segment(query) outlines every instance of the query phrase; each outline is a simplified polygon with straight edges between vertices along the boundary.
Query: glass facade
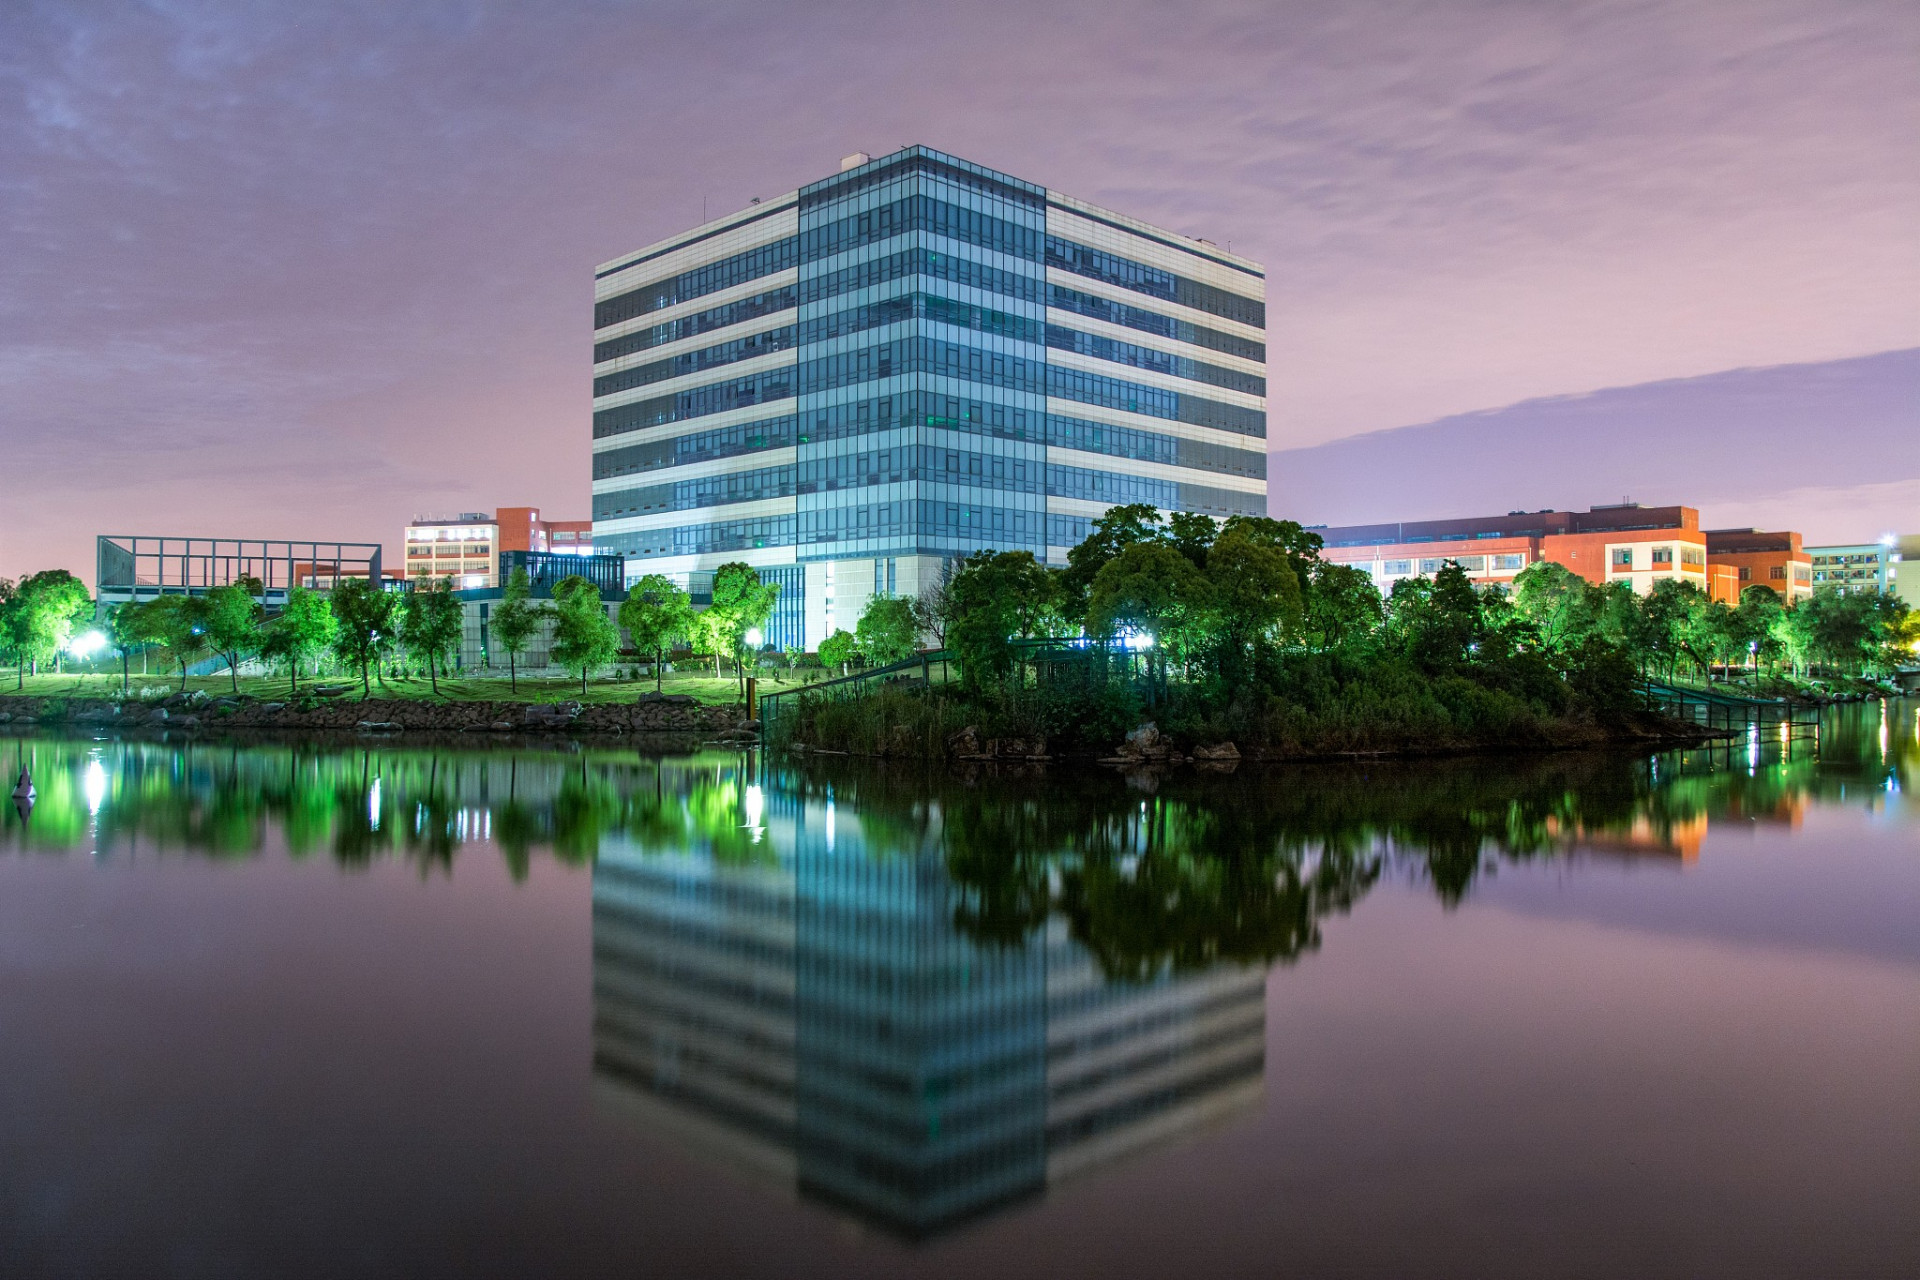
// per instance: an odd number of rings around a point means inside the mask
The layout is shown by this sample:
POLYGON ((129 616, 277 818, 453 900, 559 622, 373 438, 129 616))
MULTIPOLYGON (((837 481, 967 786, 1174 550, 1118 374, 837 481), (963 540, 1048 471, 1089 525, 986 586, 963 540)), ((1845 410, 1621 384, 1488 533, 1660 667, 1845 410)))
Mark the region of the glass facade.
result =
POLYGON ((858 165, 773 202, 609 265, 597 275, 594 393, 595 547, 629 556, 629 574, 709 572, 724 557, 746 558, 767 574, 784 566, 782 598, 822 596, 800 613, 804 644, 811 647, 889 580, 824 569, 850 561, 895 563, 892 589, 911 595, 945 560, 982 550, 1024 549, 1056 562, 1106 506, 1132 501, 1211 514, 1264 514, 1266 459, 1264 278, 1258 266, 948 155, 915 147, 858 165))

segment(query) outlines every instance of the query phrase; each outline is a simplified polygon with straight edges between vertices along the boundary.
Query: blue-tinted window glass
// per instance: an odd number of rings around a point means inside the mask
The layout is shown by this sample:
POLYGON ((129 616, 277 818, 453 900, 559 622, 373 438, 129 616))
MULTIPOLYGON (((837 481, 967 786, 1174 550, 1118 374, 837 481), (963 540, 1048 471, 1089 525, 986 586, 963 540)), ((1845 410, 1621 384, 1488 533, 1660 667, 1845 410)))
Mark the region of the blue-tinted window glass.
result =
POLYGON ((606 520, 670 510, 686 510, 754 500, 792 496, 795 491, 794 469, 790 466, 780 466, 679 481, 672 483, 605 492, 593 496, 592 512, 594 520, 606 520))
POLYGON ((1264 329, 1264 303, 1154 267, 1049 235, 1045 242, 1045 262, 1049 266, 1264 329))
POLYGON ((1265 395, 1265 377, 1228 369, 1145 347, 1050 324, 1046 326, 1046 342, 1049 347, 1254 395, 1265 395))
POLYGON ((795 326, 784 326, 618 372, 594 378, 593 395, 599 397, 789 349, 795 345, 795 326))
POLYGON ((793 308, 797 305, 796 288, 787 286, 596 344, 593 357, 596 364, 793 308))
POLYGON ((1265 344, 1197 325, 1140 307, 1134 307, 1055 284, 1048 287, 1048 304, 1054 308, 1252 360, 1265 361, 1265 344))
POLYGON ((1044 236, 1037 228, 1020 225, 925 195, 913 195, 800 232, 800 262, 811 263, 860 246, 911 232, 922 231, 1036 262, 1041 261, 1044 236))
POLYGON ((673 277, 655 281, 596 303, 594 325, 596 330, 796 266, 797 240, 789 237, 673 277))
POLYGON ((1039 345, 1045 343, 1048 327, 1038 321, 999 310, 923 293, 912 293, 802 321, 798 327, 800 343, 812 343, 909 320, 920 319, 1039 345))
POLYGON ((1226 405, 1199 397, 1051 365, 1047 370, 1048 394, 1065 399, 1249 435, 1265 436, 1265 411, 1226 405))
POLYGON ((661 424, 693 418, 792 397, 794 393, 794 369, 789 367, 725 381, 667 396, 650 399, 594 412, 594 438, 600 438, 661 424))
POLYGON ((790 415, 604 451, 594 455, 594 479, 603 479, 794 445, 798 418, 790 415))
POLYGON ((919 247, 801 281, 800 302, 810 303, 913 275, 922 275, 964 286, 978 288, 1027 303, 1043 303, 1046 285, 1040 276, 1022 276, 951 254, 919 247))

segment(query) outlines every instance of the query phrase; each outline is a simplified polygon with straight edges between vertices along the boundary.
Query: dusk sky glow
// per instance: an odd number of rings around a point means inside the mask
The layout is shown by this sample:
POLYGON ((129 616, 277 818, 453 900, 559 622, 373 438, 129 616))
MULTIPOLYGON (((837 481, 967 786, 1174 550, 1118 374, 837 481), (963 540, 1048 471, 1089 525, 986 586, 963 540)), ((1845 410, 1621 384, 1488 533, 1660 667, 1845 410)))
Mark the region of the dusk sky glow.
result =
MULTIPOLYGON (((18 1, 0 17, 0 577, 61 565, 91 578, 94 534, 131 532, 386 540, 413 514, 533 503, 562 518, 587 514, 592 268, 600 261, 833 171, 842 153, 924 143, 1230 247, 1268 265, 1273 452, 1535 400, 1779 365, 1809 368, 1920 345, 1920 7, 1906 0, 1649 3, 972 3, 962 4, 330 3, 155 0, 142 6, 18 1)), ((1874 403, 1907 404, 1914 431, 1883 415, 1869 441, 1890 446, 1871 518, 1920 505, 1920 361, 1874 362, 1874 403)), ((1818 440, 1774 423, 1719 445, 1756 451, 1845 450, 1850 423, 1827 421, 1818 440)), ((1764 485, 1724 497, 1740 522, 1795 517, 1766 510, 1764 485)), ((1283 510, 1289 488, 1276 470, 1273 515, 1391 518, 1393 512, 1283 510)), ((1697 501, 1686 483, 1648 472, 1648 501, 1697 501)), ((1513 507, 1579 498, 1515 493, 1513 507)), ((1809 538, 1878 534, 1823 525, 1809 538)))

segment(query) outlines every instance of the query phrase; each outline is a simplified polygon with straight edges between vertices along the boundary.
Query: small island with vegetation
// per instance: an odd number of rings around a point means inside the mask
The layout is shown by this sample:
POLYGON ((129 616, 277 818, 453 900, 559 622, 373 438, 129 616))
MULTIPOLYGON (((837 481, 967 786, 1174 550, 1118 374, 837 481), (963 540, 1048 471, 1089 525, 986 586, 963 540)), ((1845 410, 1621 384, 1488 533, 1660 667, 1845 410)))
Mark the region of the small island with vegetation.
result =
POLYGON ((1597 585, 1552 562, 1529 566, 1510 590, 1477 588, 1453 562, 1430 577, 1400 579, 1384 597, 1365 572, 1322 559, 1320 535, 1293 522, 1237 515, 1224 520, 1133 505, 1112 508, 1059 569, 1043 566, 1028 552, 978 552, 914 603, 877 598, 850 644, 890 673, 778 696, 768 716, 771 741, 792 747, 862 754, 979 757, 1089 756, 1119 761, 1283 759, 1649 743, 1702 736, 1704 729, 1650 709, 1648 686, 1736 689, 1743 698, 1817 701, 1892 689, 1882 682, 1920 635, 1901 601, 1824 593, 1790 611, 1769 588, 1751 587, 1731 606, 1679 581, 1660 582, 1644 597, 1624 583, 1597 585), (915 632, 933 633, 945 671, 912 672, 915 632))

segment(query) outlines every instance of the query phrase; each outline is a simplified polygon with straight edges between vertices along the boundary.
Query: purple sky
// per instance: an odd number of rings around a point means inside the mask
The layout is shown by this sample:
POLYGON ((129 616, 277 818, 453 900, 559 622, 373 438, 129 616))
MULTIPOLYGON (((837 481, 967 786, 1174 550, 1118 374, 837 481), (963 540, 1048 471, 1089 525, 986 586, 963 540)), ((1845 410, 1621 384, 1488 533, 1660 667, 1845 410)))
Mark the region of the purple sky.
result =
MULTIPOLYGON (((90 574, 94 533, 131 532, 394 539, 412 513, 531 503, 565 516, 587 511, 591 266, 698 221, 833 171, 841 153, 923 142, 1220 243, 1268 262, 1275 451, 1532 400, 1759 366, 1807 366, 1920 345, 1920 8, 1908 0, 1641 4, 1344 3, 594 4, 12 1, 0 21, 0 576, 61 564, 90 574)), ((1772 454, 1789 475, 1803 437, 1736 426, 1728 446, 1772 454)), ((1817 447, 1847 448, 1849 422, 1831 422, 1817 447)))

